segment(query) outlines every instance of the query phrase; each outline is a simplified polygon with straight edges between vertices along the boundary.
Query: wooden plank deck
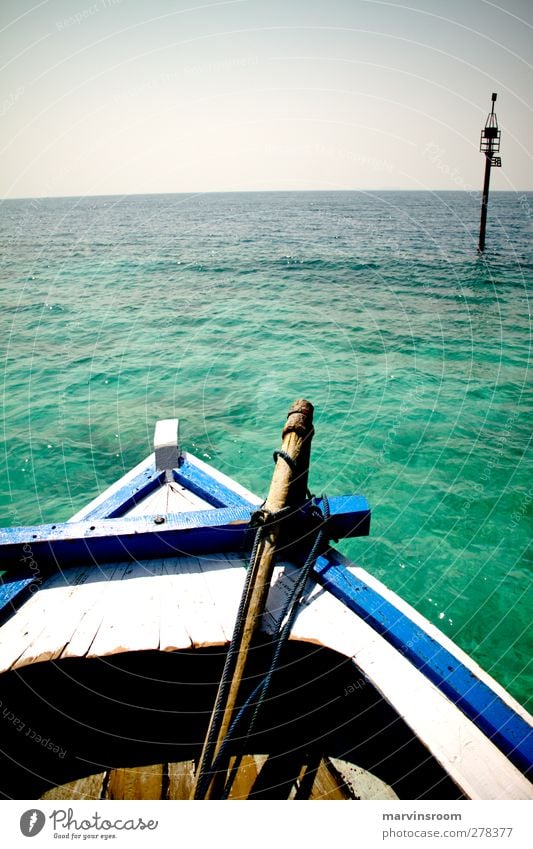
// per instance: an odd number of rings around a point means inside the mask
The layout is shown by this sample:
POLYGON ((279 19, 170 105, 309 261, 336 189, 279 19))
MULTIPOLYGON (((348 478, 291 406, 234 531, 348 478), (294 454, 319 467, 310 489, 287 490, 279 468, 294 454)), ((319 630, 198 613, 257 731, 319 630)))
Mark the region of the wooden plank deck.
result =
POLYGON ((168 651, 182 648, 223 645, 230 640, 245 576, 244 561, 239 554, 202 557, 178 557, 136 563, 132 562, 95 567, 73 567, 46 580, 39 591, 22 604, 18 612, 0 628, 0 672, 51 659, 71 657, 99 657, 121 652, 155 649, 168 651))

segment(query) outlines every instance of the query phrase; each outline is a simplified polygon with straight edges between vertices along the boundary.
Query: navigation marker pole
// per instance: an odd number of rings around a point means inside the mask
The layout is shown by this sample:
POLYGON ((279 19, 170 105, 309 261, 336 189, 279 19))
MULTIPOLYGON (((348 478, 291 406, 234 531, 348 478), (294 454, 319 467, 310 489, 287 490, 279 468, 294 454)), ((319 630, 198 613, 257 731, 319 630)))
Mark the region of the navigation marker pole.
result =
POLYGON ((501 167, 501 158, 493 155, 500 152, 500 144, 501 132, 498 128, 497 117, 494 111, 494 105, 497 98, 497 93, 492 93, 492 107, 487 119, 485 126, 481 133, 480 146, 480 152, 484 153, 486 160, 481 212, 479 239, 478 251, 484 251, 485 245, 485 237, 489 191, 491 167, 501 167))

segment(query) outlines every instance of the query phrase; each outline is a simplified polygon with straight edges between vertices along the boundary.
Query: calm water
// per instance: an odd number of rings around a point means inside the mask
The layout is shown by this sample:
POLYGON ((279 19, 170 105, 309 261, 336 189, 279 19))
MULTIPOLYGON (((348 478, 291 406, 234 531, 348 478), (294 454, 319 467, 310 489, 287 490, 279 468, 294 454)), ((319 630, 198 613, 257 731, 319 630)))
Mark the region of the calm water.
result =
POLYGON ((2 525, 63 520, 150 451, 155 419, 180 416, 184 445, 262 495, 267 489, 285 415, 294 397, 309 397, 317 409, 311 485, 314 492, 365 492, 373 507, 372 537, 343 543, 340 547, 452 636, 523 703, 531 690, 529 626, 532 594, 527 559, 533 493, 525 455, 530 436, 531 400, 527 385, 530 332, 527 287, 533 268, 533 195, 492 193, 485 259, 475 253, 480 198, 461 193, 342 193, 312 192, 117 197, 3 202, 0 220, 4 423, 0 477, 2 525))

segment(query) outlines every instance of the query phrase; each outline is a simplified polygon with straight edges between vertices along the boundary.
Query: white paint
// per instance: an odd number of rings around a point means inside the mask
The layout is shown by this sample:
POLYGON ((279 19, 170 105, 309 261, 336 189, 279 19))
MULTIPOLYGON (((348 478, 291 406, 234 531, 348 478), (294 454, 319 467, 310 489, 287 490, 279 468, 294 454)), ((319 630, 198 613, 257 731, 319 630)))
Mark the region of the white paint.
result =
POLYGON ((55 609, 57 614, 57 602, 65 596, 65 589, 70 589, 62 573, 56 573, 43 584, 41 588, 26 600, 17 613, 0 628, 0 672, 8 670, 38 639, 41 633, 45 630, 55 609))
POLYGON ((125 563, 115 563, 97 567, 98 583, 94 584, 92 590, 85 586, 78 592, 80 609, 85 611, 80 616, 77 625, 69 641, 62 651, 60 657, 82 657, 86 655, 102 622, 105 611, 105 604, 108 582, 114 578, 119 581, 129 565, 125 563))
POLYGON ((159 611, 158 588, 152 567, 153 561, 128 563, 124 571, 114 574, 109 580, 105 595, 105 614, 87 654, 88 657, 97 657, 121 652, 148 649, 157 649, 159 645, 159 611))
POLYGON ((241 596, 246 576, 243 559, 236 554, 231 561, 223 554, 200 556, 198 560, 208 594, 212 600, 216 611, 217 619, 221 625, 227 641, 231 641, 241 596))
POLYGON ((179 419, 165 419, 156 422, 154 437, 155 466, 157 470, 168 471, 178 467, 180 454, 179 443, 179 419))

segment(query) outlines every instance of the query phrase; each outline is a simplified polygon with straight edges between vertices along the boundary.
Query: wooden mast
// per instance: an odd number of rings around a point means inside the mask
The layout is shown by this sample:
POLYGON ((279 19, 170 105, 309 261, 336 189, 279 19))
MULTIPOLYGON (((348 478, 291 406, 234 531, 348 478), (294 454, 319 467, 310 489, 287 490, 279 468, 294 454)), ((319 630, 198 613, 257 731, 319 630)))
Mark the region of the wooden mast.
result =
MULTIPOLYGON (((274 521, 266 525, 254 561, 250 566, 252 573, 243 612, 241 630, 233 639, 238 641, 237 658, 225 704, 221 707, 222 713, 211 763, 217 757, 232 720, 252 639, 259 626, 266 602, 274 566, 281 521, 274 521)), ((313 404, 301 398, 292 404, 282 434, 282 448, 278 454, 268 496, 262 509, 267 517, 276 513, 289 505, 297 507, 305 500, 310 457, 310 450, 313 433, 313 404)), ((207 744, 219 711, 213 710, 197 774, 201 776, 212 764, 206 763, 209 753, 207 744)), ((204 798, 210 798, 213 781, 211 781, 204 798)))

